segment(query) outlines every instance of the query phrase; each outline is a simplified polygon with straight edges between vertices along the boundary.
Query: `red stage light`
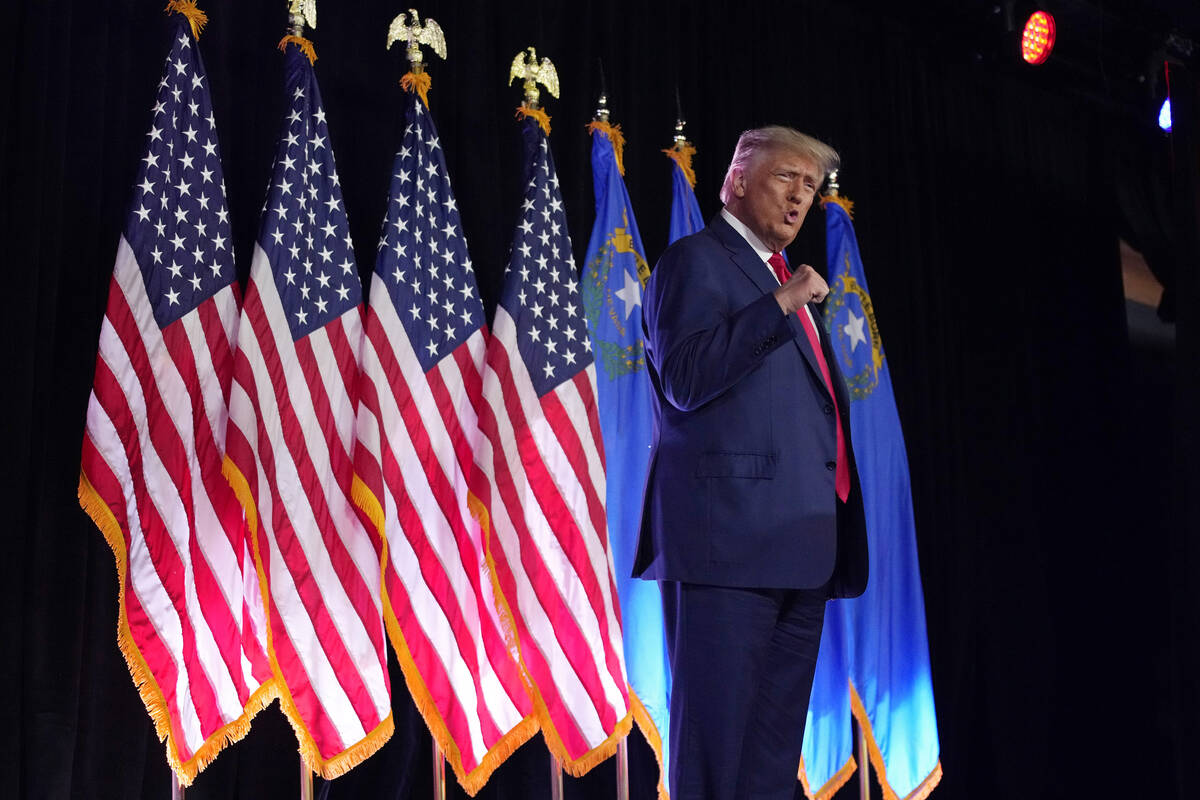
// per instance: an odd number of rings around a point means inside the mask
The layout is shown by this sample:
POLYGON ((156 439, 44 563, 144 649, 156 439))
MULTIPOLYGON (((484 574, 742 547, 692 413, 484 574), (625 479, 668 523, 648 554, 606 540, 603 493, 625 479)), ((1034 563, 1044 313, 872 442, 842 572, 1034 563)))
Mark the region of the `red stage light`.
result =
POLYGON ((1044 11, 1035 11, 1028 19, 1023 30, 1021 46, 1023 59, 1030 64, 1037 65, 1044 63, 1048 58, 1053 48, 1055 40, 1055 25, 1053 17, 1044 11))

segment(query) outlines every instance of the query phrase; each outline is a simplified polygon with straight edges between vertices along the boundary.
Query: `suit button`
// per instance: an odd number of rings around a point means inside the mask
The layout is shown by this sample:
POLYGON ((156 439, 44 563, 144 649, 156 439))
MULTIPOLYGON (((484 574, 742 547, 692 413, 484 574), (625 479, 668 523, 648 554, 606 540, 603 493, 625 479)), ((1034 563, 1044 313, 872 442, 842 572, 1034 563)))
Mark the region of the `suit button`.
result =
POLYGON ((827 403, 823 408, 825 415, 832 415, 834 411, 833 407, 827 403))
POLYGON ((836 471, 836 461, 829 461, 824 465, 828 471, 836 471))

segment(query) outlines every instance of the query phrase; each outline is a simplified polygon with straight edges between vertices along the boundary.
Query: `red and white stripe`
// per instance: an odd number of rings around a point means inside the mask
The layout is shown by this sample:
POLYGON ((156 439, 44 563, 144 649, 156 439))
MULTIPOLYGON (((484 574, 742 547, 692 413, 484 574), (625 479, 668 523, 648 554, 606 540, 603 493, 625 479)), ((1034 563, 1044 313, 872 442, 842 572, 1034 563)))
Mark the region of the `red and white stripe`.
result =
POLYGON ((524 666, 544 702, 548 718, 542 722, 553 750, 558 737, 563 752, 556 752, 566 768, 593 760, 588 757, 628 720, 629 706, 619 613, 605 518, 605 473, 596 405, 595 368, 590 366, 539 399, 517 349, 515 324, 503 306, 498 306, 486 357, 480 425, 485 437, 477 456, 491 497, 492 533, 487 546, 497 565, 501 588, 514 614, 524 666))
POLYGON ((187 784, 227 738, 239 738, 248 722, 247 703, 270 677, 256 581, 247 584, 247 535, 240 505, 220 471, 226 426, 226 389, 232 372, 232 339, 238 323, 238 298, 235 284, 221 290, 182 318, 159 330, 131 246, 120 240, 99 347, 82 456, 82 472, 95 494, 83 502, 99 500, 120 528, 125 569, 123 624, 149 675, 139 676, 135 660, 130 661, 153 717, 160 720, 160 731, 168 737, 168 753, 180 778, 187 784), (169 730, 162 731, 161 721, 165 712, 169 730))
POLYGON ((381 611, 379 546, 360 521, 350 499, 362 309, 360 305, 293 343, 265 252, 256 244, 237 343, 227 453, 246 484, 256 513, 258 556, 267 581, 272 655, 294 708, 286 708, 298 727, 302 750, 312 769, 326 777, 337 777, 378 747, 390 732, 390 695, 381 611))
POLYGON ((496 611, 480 526, 470 510, 469 480, 479 436, 476 408, 480 402, 484 331, 478 330, 425 374, 381 278, 372 284, 363 359, 363 390, 359 424, 358 474, 383 511, 389 556, 385 577, 390 614, 403 641, 394 643, 398 653, 408 652, 420 683, 414 692, 434 735, 463 786, 470 791, 481 787, 500 760, 536 730, 534 724, 521 725, 533 708, 496 611))

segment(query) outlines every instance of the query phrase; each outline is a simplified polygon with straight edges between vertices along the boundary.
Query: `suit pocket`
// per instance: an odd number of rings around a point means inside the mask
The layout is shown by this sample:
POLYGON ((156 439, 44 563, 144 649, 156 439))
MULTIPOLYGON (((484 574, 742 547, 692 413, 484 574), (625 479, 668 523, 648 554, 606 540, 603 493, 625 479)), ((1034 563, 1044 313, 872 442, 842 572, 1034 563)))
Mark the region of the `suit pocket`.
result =
POLYGON ((705 478, 730 477, 734 478, 771 479, 775 477, 778 458, 776 454, 768 453, 729 451, 704 452, 698 458, 694 477, 705 478))

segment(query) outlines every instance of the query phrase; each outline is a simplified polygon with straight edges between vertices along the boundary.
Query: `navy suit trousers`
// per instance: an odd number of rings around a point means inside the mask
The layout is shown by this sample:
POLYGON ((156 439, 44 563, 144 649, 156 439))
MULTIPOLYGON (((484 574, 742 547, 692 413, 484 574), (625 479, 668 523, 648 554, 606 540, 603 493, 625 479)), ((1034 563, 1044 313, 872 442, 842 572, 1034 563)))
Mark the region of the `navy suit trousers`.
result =
POLYGON ((825 587, 810 590, 734 588, 665 581, 661 585, 673 680, 670 708, 671 756, 669 783, 672 800, 792 800, 795 795, 805 721, 823 623, 827 592, 825 587))

